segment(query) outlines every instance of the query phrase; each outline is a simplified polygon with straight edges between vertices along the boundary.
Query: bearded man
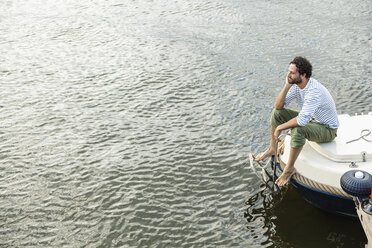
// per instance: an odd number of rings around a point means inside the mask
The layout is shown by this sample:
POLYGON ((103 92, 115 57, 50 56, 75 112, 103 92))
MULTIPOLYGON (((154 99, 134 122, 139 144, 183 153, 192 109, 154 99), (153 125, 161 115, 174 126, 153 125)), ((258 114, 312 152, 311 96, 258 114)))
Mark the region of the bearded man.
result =
POLYGON ((288 183, 290 179, 296 172, 294 164, 304 145, 307 140, 321 143, 332 141, 337 135, 337 129, 339 125, 336 108, 334 101, 328 90, 320 83, 312 77, 312 65, 305 57, 296 57, 290 62, 285 84, 275 101, 274 108, 271 117, 271 138, 269 148, 256 156, 255 160, 260 161, 275 154, 275 145, 281 132, 287 129, 291 129, 291 145, 289 159, 285 168, 281 176, 275 182, 278 186, 282 186, 288 183), (300 112, 285 108, 294 98, 300 108, 300 112))

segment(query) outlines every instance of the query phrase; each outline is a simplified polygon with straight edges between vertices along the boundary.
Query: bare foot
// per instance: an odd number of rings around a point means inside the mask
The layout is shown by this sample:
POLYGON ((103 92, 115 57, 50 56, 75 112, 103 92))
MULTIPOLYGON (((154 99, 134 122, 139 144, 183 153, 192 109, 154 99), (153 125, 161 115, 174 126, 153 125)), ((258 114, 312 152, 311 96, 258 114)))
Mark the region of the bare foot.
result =
POLYGON ((264 152, 260 153, 255 157, 255 161, 261 161, 268 157, 272 155, 274 155, 275 151, 274 150, 269 148, 270 149, 268 149, 264 152))
POLYGON ((285 168, 282 174, 275 182, 278 186, 282 186, 286 185, 294 174, 296 173, 296 169, 295 168, 291 169, 293 168, 285 168))

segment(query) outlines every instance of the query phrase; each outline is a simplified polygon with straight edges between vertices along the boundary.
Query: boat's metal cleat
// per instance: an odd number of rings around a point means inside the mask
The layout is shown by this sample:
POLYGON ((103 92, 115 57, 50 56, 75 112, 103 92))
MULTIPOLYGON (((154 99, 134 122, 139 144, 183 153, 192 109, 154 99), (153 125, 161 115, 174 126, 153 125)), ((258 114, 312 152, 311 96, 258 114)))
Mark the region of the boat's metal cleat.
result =
POLYGON ((358 166, 355 162, 351 162, 349 166, 351 168, 357 168, 358 166))
POLYGON ((363 151, 362 153, 361 151, 362 158, 362 162, 366 162, 366 158, 367 152, 363 151))

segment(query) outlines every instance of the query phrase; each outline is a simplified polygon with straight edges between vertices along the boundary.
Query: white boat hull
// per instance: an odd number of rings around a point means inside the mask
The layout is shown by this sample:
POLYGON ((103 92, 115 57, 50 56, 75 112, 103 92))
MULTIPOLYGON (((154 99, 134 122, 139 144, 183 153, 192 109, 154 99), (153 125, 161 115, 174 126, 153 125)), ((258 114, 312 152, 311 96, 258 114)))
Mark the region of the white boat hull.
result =
MULTIPOLYGON (((340 127, 338 131, 338 137, 332 142, 323 144, 319 144, 307 141, 295 164, 297 173, 292 177, 291 182, 298 192, 308 201, 314 205, 327 211, 343 215, 358 217, 352 197, 342 190, 340 183, 340 179, 345 172, 355 169, 365 171, 372 175, 372 142, 362 139, 349 143, 346 142, 352 138, 358 138, 361 131, 368 128, 372 130, 372 112, 369 115, 353 117, 346 115, 339 116, 340 123, 340 127)), ((286 136, 280 159, 280 165, 283 170, 288 160, 290 149, 290 136, 286 136)))

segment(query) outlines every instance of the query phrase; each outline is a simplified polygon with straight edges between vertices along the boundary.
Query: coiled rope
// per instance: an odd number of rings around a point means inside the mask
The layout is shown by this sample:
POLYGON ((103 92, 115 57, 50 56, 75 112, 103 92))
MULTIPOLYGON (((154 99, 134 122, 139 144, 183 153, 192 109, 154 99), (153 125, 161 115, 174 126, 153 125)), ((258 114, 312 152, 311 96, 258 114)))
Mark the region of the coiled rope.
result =
POLYGON ((371 130, 367 129, 363 129, 361 132, 361 136, 359 138, 346 142, 346 144, 357 141, 361 139, 363 139, 368 142, 372 142, 372 140, 369 140, 365 138, 370 135, 372 133, 371 130))

